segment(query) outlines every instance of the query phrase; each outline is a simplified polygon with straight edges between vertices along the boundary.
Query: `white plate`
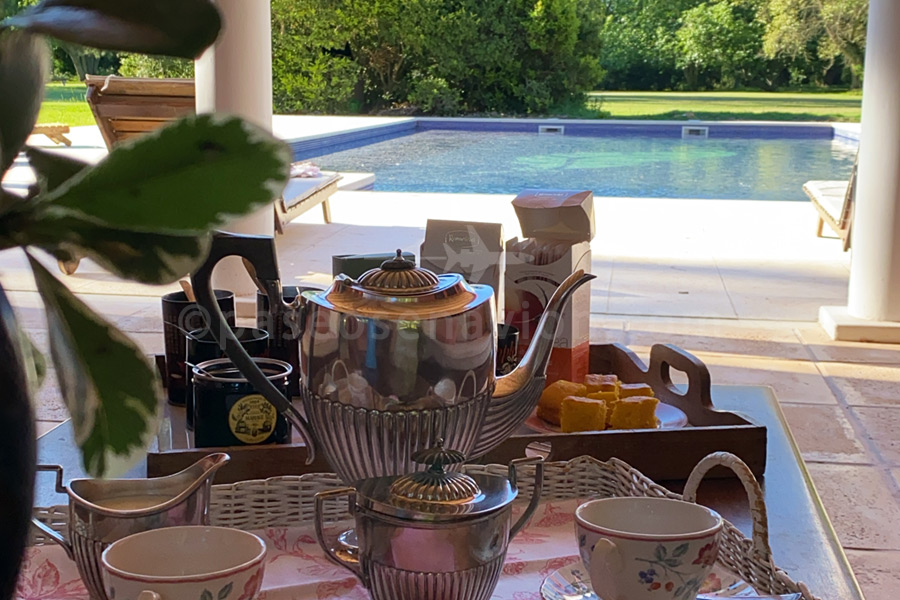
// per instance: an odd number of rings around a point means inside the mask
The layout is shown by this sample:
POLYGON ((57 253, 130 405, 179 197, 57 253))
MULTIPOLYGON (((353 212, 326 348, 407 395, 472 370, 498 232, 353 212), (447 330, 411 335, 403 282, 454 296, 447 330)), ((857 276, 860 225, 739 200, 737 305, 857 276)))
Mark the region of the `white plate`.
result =
MULTIPOLYGON (((540 589, 542 600, 600 600, 593 591, 589 577, 580 561, 566 566, 550 574, 544 581, 540 589)), ((747 583, 728 573, 716 565, 704 584, 700 591, 714 597, 731 598, 753 597, 758 593, 747 583)))
MULTIPOLYGON (((656 408, 655 414, 660 423, 660 429, 675 429, 684 427, 688 425, 688 418, 681 410, 671 405, 659 402, 656 408)), ((562 433, 561 428, 538 417, 536 408, 524 423, 526 427, 540 433, 562 433)))

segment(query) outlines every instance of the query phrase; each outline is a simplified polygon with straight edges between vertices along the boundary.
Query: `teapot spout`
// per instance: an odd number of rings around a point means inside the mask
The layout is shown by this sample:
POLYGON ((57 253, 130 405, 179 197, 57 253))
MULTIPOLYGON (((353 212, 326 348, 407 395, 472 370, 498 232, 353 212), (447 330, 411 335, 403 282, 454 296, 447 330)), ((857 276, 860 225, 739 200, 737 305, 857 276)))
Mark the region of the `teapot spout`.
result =
POLYGON ((480 456, 502 442, 521 425, 533 410, 543 390, 549 360, 563 310, 576 290, 593 279, 594 275, 577 270, 564 280, 556 290, 544 310, 530 344, 518 366, 509 374, 497 378, 492 402, 488 410, 480 436, 470 456, 480 456))

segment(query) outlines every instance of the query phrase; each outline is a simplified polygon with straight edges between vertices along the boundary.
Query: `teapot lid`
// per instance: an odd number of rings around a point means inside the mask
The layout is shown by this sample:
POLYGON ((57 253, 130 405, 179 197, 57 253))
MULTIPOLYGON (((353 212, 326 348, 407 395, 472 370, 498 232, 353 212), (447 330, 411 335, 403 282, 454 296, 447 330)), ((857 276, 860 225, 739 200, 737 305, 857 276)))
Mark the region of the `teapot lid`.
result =
POLYGON ((383 262, 380 267, 366 271, 355 280, 345 275, 339 275, 329 289, 319 294, 304 293, 304 298, 324 307, 344 313, 363 317, 396 320, 414 320, 440 318, 463 313, 490 300, 494 293, 490 286, 468 284, 461 274, 437 274, 403 258, 401 249, 394 258, 383 262))
POLYGON ((353 485, 357 490, 357 503, 376 512, 414 521, 436 521, 457 520, 485 514, 506 506, 515 499, 518 490, 504 477, 483 474, 471 476, 457 471, 445 471, 443 466, 459 464, 465 461, 463 453, 443 448, 443 439, 438 439, 436 447, 423 450, 412 455, 412 461, 428 466, 426 470, 401 476, 383 477, 363 480, 353 485))
POLYGON ((403 258, 401 249, 397 249, 395 257, 382 263, 379 268, 372 269, 364 273, 358 278, 357 283, 360 287, 370 291, 403 295, 435 291, 440 283, 438 276, 431 271, 417 266, 412 262, 403 258))

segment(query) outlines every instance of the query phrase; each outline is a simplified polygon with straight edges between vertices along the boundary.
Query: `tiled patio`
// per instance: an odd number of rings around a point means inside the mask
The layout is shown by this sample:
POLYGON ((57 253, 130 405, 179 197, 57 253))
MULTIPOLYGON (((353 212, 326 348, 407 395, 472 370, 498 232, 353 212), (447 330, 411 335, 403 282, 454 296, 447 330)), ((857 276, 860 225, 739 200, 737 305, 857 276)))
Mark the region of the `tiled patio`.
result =
MULTIPOLYGON (((850 255, 841 252, 839 241, 814 237, 815 211, 805 203, 597 198, 596 207, 597 236, 593 243, 592 340, 623 342, 644 356, 654 342, 670 342, 691 351, 709 365, 715 383, 771 385, 779 398, 831 519, 869 600, 894 599, 900 586, 900 425, 900 346, 832 342, 815 322, 819 305, 845 305, 850 255)), ((397 248, 417 252, 427 217, 503 222, 509 237, 518 234, 509 196, 439 195, 339 191, 332 199, 333 224, 322 224, 319 211, 312 211, 290 224, 278 243, 284 282, 324 283, 329 279, 332 254, 385 251, 397 248)), ((162 351, 159 296, 170 289, 139 286, 117 280, 88 263, 65 281, 89 303, 134 337, 148 353, 162 351)), ((46 323, 23 258, 14 251, 0 256, 0 276, 25 327, 46 350, 46 323)), ((42 432, 66 417, 52 377, 41 393, 37 409, 42 432)))

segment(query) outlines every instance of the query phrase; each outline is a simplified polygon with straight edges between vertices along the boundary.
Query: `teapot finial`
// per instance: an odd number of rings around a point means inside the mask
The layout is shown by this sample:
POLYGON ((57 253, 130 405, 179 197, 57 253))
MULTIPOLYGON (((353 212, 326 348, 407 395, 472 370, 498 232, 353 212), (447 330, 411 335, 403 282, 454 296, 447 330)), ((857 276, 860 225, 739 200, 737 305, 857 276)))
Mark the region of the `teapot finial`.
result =
POLYGON ((434 447, 414 453, 411 458, 415 463, 427 465, 427 470, 414 473, 397 479, 391 486, 391 495, 406 500, 440 503, 454 503, 467 502, 480 495, 481 491, 475 480, 465 474, 457 472, 445 472, 444 466, 465 462, 465 455, 460 452, 443 448, 443 438, 438 438, 434 447))
POLYGON ((429 466, 427 471, 444 473, 443 467, 446 465, 459 464, 465 462, 466 458, 463 453, 453 450, 444 448, 444 443, 443 438, 437 438, 435 446, 414 453, 411 457, 412 461, 421 464, 429 466))

